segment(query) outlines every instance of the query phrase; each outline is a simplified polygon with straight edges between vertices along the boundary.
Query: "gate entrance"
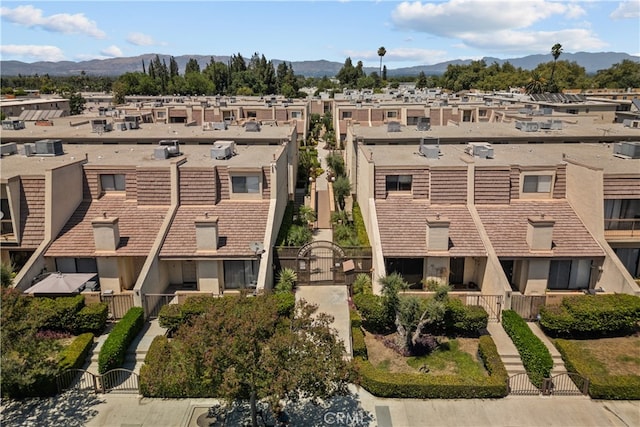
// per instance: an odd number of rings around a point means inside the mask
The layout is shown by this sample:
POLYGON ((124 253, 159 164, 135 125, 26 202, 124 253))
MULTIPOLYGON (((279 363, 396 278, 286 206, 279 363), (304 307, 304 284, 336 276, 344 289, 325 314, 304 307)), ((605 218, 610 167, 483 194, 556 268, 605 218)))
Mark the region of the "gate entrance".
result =
POLYGON ((345 269, 343 264, 345 261, 345 251, 338 245, 329 241, 315 241, 305 245, 299 249, 296 259, 297 265, 298 283, 302 285, 342 284, 346 284, 345 269))

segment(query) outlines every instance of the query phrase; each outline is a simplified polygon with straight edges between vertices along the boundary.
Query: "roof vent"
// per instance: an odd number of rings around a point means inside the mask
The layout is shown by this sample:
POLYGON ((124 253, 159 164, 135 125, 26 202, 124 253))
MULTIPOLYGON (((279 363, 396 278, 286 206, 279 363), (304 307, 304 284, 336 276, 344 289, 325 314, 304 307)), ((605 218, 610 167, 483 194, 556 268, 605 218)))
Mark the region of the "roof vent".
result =
POLYGON ((163 140, 159 141, 159 147, 166 147, 168 152, 168 157, 173 157, 178 156, 182 154, 180 151, 180 145, 178 140, 163 140))
POLYGON ((420 131, 426 131, 430 130, 430 118, 428 117, 419 117, 418 119, 417 126, 417 130, 420 131))
POLYGON ((392 121, 388 123, 387 127, 387 131, 390 132, 399 132, 401 131, 401 127, 400 122, 394 121, 392 121))
POLYGON ((235 141, 216 141, 210 151, 211 158, 218 160, 225 160, 231 158, 235 153, 235 141))
POLYGON ((245 131, 248 132, 259 132, 260 130, 260 123, 256 121, 250 121, 245 123, 245 131))
POLYGON ((64 154, 62 143, 62 141, 58 139, 47 139, 43 140, 35 141, 36 155, 43 156, 56 156, 64 154))
POLYGON ((24 146, 24 154, 26 157, 30 157, 35 155, 36 154, 36 150, 35 143, 25 143, 24 146))
POLYGON ((625 142, 615 143, 613 146, 613 152, 614 156, 627 159, 640 159, 640 142, 635 141, 633 142, 625 142))
POLYGON ((487 142, 469 142, 464 152, 474 157, 486 159, 492 159, 494 156, 494 152, 493 148, 491 144, 487 142))

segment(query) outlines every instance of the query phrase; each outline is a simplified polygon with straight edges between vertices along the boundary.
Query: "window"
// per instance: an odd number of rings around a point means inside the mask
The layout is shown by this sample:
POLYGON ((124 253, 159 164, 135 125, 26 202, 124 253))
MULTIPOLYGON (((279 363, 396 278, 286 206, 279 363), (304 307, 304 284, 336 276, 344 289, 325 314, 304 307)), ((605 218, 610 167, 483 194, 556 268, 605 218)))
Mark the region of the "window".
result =
POLYGON ((525 175, 524 178, 523 188, 522 193, 550 193, 551 189, 552 175, 525 175))
POLYGON ((13 226, 12 221, 11 212, 9 208, 9 203, 8 199, 3 198, 0 199, 1 203, 1 207, 2 217, 0 221, 1 230, 1 234, 4 235, 13 234, 13 226))
POLYGON ((386 192, 395 191, 411 191, 412 181, 412 175, 386 175, 386 192))
POLYGON ((257 112, 255 111, 247 111, 247 118, 257 118, 257 112))
POLYGON ((604 201, 605 217, 605 230, 632 230, 640 228, 640 199, 607 199, 604 201))
POLYGON ((125 191, 125 174, 101 174, 100 177, 101 188, 103 192, 116 191, 125 191))
POLYGON ((548 282, 548 289, 554 290, 567 289, 585 289, 589 287, 591 268, 591 260, 587 259, 579 259, 575 260, 551 260, 548 282))
POLYGON ((56 264, 56 270, 62 273, 98 273, 97 267, 96 258, 56 258, 55 262, 56 264))
POLYGON ((164 111, 157 111, 156 114, 157 118, 160 119, 164 119, 166 116, 164 111))
POLYGON ((398 116, 398 115, 397 111, 387 111, 386 113, 386 117, 389 118, 397 118, 398 116))
POLYGON ((303 114, 299 111, 291 111, 290 113, 290 117, 293 119, 301 119, 302 115, 303 114))
POLYGON ((242 289, 249 288, 256 283, 259 268, 259 264, 257 260, 224 260, 224 285, 225 289, 242 289))
POLYGON ((350 111, 343 111, 341 114, 341 119, 348 119, 352 118, 352 112, 350 111))
POLYGON ((242 193, 255 194, 260 192, 260 180, 258 176, 232 176, 232 193, 242 193))

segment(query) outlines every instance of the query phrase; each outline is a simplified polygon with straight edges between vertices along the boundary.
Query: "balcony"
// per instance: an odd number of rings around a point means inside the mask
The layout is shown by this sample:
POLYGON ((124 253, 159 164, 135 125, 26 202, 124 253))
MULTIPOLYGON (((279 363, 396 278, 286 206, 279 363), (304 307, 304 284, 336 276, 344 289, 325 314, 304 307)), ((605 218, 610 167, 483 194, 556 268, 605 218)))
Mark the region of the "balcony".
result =
POLYGON ((605 238, 608 240, 631 240, 640 239, 640 218, 621 218, 619 219, 605 219, 605 238))

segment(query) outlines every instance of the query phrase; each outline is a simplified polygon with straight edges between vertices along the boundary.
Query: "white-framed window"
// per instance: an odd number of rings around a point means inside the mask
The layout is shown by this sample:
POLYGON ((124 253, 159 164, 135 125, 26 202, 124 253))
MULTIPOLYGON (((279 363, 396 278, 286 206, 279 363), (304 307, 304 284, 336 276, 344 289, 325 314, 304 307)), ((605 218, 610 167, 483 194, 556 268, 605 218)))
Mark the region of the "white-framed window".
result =
POLYGON ((521 194, 523 198, 550 198, 553 189, 554 175, 551 173, 541 174, 543 173, 526 173, 521 176, 521 194))
POLYGON ((125 191, 126 187, 124 174, 100 174, 100 183, 102 192, 125 191))
POLYGON ((291 111, 290 113, 290 117, 293 119, 301 119, 302 117, 302 112, 300 111, 291 111))
POLYGON ((260 180, 259 176, 255 175, 249 175, 247 176, 232 176, 231 179, 232 188, 232 192, 238 194, 256 194, 260 193, 260 180))
POLYGON ((397 118, 398 116, 398 112, 396 111, 387 111, 386 113, 386 117, 389 118, 397 118))
POLYGON ((411 191, 412 187, 412 175, 388 175, 385 177, 386 189, 387 192, 400 191, 411 191))
POLYGON ((341 113, 341 119, 348 119, 352 118, 352 112, 350 111, 344 111, 342 112, 341 113))

